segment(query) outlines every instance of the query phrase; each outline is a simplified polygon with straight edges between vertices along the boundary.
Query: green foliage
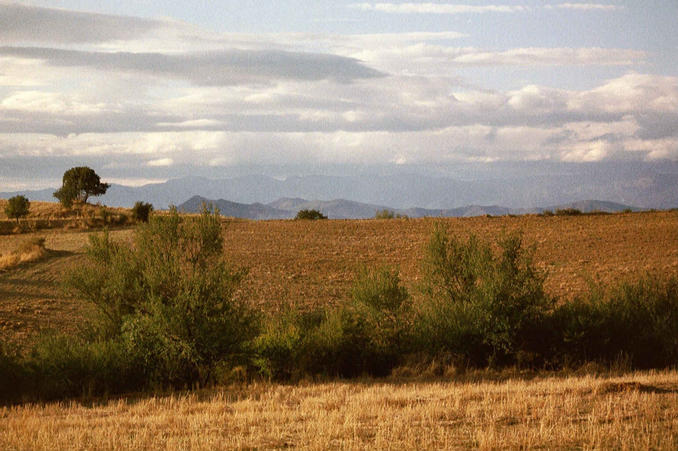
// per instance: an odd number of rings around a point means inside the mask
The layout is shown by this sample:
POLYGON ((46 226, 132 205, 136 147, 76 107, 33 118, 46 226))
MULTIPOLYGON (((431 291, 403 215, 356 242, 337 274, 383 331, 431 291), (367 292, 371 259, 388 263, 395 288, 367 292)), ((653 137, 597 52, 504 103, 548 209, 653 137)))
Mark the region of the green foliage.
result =
POLYGON ((499 254, 495 256, 490 245, 481 241, 473 235, 465 242, 449 236, 444 228, 438 224, 429 242, 423 262, 424 282, 422 288, 424 299, 419 308, 417 325, 419 346, 423 350, 437 347, 437 352, 449 352, 463 360, 476 365, 509 363, 515 361, 521 353, 537 345, 539 327, 554 303, 543 291, 544 274, 535 267, 533 260, 533 249, 524 248, 520 234, 507 235, 498 240, 499 254))
POLYGON ((636 368, 653 368, 675 365, 678 361, 678 278, 674 277, 664 280, 649 276, 632 283, 624 283, 606 292, 601 289, 594 290, 587 296, 561 305, 553 314, 551 330, 557 331, 555 356, 559 361, 569 364, 580 364, 590 361, 597 361, 610 363, 622 357, 629 359, 632 366, 636 368))
POLYGON ((319 211, 314 209, 303 209, 298 212, 295 217, 296 220, 312 220, 327 219, 327 216, 323 214, 319 211))
POLYGON ((86 341, 61 335, 49 334, 43 336, 33 348, 26 364, 28 371, 28 382, 32 396, 41 399, 57 399, 66 397, 85 396, 85 397, 109 393, 118 393, 138 389, 145 386, 144 381, 140 380, 133 361, 125 348, 117 340, 106 340, 86 341))
POLYGON ((223 240, 218 212, 205 211, 197 218, 181 218, 174 209, 169 215, 153 217, 137 229, 134 246, 113 242, 108 234, 92 235, 88 249, 89 263, 71 275, 68 284, 75 293, 97 307, 99 318, 91 329, 94 338, 119 341, 134 359, 143 363, 140 370, 151 384, 179 386, 183 384, 202 383, 209 381, 216 366, 225 362, 235 363, 246 359, 248 343, 256 333, 256 315, 242 302, 235 299, 235 292, 245 272, 232 270, 223 257, 223 240))
POLYGON ((20 218, 28 215, 30 207, 30 202, 26 197, 21 195, 17 195, 8 199, 8 203, 5 207, 5 211, 6 215, 10 218, 15 218, 17 225, 20 218))
POLYGON ((153 210, 152 204, 139 201, 137 201, 134 205, 132 209, 132 215, 134 219, 138 222, 148 222, 150 214, 153 210))
POLYGON ((397 271, 384 268, 376 271, 361 270, 352 290, 352 302, 325 309, 306 312, 290 307, 268 319, 255 345, 259 356, 256 362, 261 373, 270 378, 279 379, 297 379, 305 375, 317 375, 350 377, 366 374, 381 376, 388 374, 393 367, 401 361, 408 347, 411 325, 411 311, 408 292, 401 286, 397 271))
POLYGON ((61 203, 65 208, 70 208, 74 201, 87 202, 89 196, 97 196, 105 194, 110 185, 106 183, 101 183, 100 178, 93 169, 86 167, 74 167, 65 172, 62 179, 62 187, 53 194, 61 203))
POLYGON ((410 298, 408 291, 402 286, 398 272, 387 267, 372 271, 364 268, 360 272, 353 286, 352 293, 353 306, 355 310, 369 329, 371 345, 378 354, 391 354, 394 359, 407 349, 412 321, 410 298))

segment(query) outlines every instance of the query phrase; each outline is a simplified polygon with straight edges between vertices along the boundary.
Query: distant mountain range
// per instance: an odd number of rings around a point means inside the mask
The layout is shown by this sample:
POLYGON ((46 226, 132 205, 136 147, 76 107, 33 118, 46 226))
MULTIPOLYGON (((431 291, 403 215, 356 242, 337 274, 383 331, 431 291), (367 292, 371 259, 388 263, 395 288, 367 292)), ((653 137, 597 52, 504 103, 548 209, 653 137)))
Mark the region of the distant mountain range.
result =
MULTIPOLYGON (((105 195, 90 200, 112 206, 130 207, 137 201, 151 202, 157 210, 181 204, 195 196, 211 199, 227 199, 235 204, 250 205, 248 217, 279 217, 304 206, 310 208, 325 208, 338 217, 372 217, 375 209, 389 208, 410 216, 435 215, 502 214, 506 211, 519 212, 537 211, 541 207, 568 205, 580 199, 593 199, 641 208, 665 209, 678 207, 678 162, 664 162, 656 164, 630 162, 626 163, 564 164, 532 164, 490 166, 480 172, 470 167, 450 175, 432 175, 428 173, 368 173, 346 176, 312 175, 279 178, 263 175, 248 175, 219 179, 192 176, 136 187, 112 184, 105 195), (312 202, 305 199, 321 199, 312 202)), ((53 189, 0 193, 0 197, 5 198, 18 194, 26 195, 30 200, 54 201, 53 189)), ((232 206, 239 212, 241 207, 232 206)))
POLYGON ((383 210, 388 210, 394 213, 411 217, 464 217, 489 215, 496 216, 512 214, 540 213, 546 210, 554 211, 567 208, 575 208, 583 212, 599 211, 608 212, 620 212, 628 209, 637 210, 626 205, 610 202, 589 200, 545 208, 523 209, 513 209, 497 206, 479 206, 475 205, 452 209, 430 209, 420 208, 398 209, 340 199, 328 201, 310 201, 299 198, 282 198, 268 204, 257 203, 249 204, 238 203, 222 199, 214 200, 199 196, 195 196, 176 207, 181 211, 189 213, 200 212, 204 204, 218 208, 222 215, 232 217, 252 219, 286 219, 293 218, 300 209, 314 209, 320 211, 331 219, 355 219, 374 218, 377 212, 383 210))

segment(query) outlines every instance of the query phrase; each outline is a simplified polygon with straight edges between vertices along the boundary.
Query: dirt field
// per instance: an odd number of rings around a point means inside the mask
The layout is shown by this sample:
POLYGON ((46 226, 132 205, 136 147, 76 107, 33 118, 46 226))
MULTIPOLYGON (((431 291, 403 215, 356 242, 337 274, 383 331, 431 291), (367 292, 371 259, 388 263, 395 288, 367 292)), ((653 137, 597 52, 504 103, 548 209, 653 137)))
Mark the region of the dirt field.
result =
MULTIPOLYGON (((436 222, 444 222, 455 235, 463 236, 474 233, 485 239, 493 239, 506 231, 523 231, 525 243, 535 245, 537 263, 548 271, 546 286, 549 292, 565 300, 586 290, 589 281, 599 281, 606 284, 646 273, 678 274, 678 211, 561 217, 521 216, 517 217, 425 219, 300 221, 262 221, 226 220, 225 227, 226 253, 235 265, 250 268, 241 294, 252 302, 265 308, 273 308, 284 301, 309 305, 338 301, 348 298, 356 270, 362 265, 389 265, 400 268, 403 282, 415 295, 419 274, 419 263, 425 245, 436 222)), ((46 259, 0 273, 0 338, 23 342, 29 340, 40 330, 50 328, 73 332, 88 314, 88 306, 64 294, 60 282, 64 273, 82 261, 88 233, 52 230, 33 234, 46 237, 46 247, 51 251, 46 259)), ((0 235, 0 254, 11 252, 26 235, 0 235)), ((115 239, 131 240, 132 229, 113 231, 115 239)))
POLYGON ((654 373, 635 373, 615 378, 573 377, 524 380, 511 379, 500 382, 343 382, 291 385, 257 384, 162 397, 130 398, 87 404, 73 402, 0 408, 0 449, 63 450, 142 450, 155 449, 178 450, 285 449, 323 450, 330 449, 636 449, 675 450, 678 445, 678 374, 674 371, 654 373))
POLYGON ((659 212, 609 215, 594 215, 563 217, 522 216, 518 217, 372 220, 235 222, 226 227, 226 251, 234 263, 251 268, 247 285, 248 298, 261 305, 286 301, 315 304, 338 301, 347 297, 357 268, 363 265, 389 265, 399 268, 405 285, 414 293, 420 276, 420 262, 424 248, 436 222, 444 222, 453 234, 464 238, 472 232, 484 239, 493 240, 504 232, 523 231, 525 244, 536 246, 536 262, 549 273, 545 286, 550 293, 565 300, 586 291, 589 283, 598 281, 607 284, 648 273, 678 274, 678 212, 659 212))

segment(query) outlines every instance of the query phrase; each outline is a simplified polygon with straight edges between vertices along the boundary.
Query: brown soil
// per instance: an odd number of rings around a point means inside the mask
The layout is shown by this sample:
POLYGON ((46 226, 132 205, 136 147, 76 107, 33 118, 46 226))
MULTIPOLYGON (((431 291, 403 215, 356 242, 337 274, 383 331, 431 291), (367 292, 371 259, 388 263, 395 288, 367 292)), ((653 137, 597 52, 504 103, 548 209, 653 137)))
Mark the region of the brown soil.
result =
MULTIPOLYGON (((226 254, 235 266, 250 268, 241 295, 262 308, 273 308, 281 303, 316 305, 339 302, 349 297, 352 282, 360 266, 389 265, 400 269, 403 282, 412 293, 416 293, 420 277, 419 264, 425 245, 436 222, 444 222, 452 233, 464 237, 473 232, 484 239, 493 240, 505 232, 522 231, 525 243, 536 246, 537 264, 548 272, 546 290, 564 301, 587 290, 591 281, 606 284, 635 279, 644 274, 678 275, 678 212, 653 212, 609 215, 592 215, 565 217, 521 216, 517 217, 424 219, 300 221, 225 221, 226 254)), ((38 331, 51 328, 72 333, 92 312, 91 307, 65 294, 61 287, 61 279, 68 270, 82 262, 88 233, 61 230, 41 233, 50 252, 47 258, 0 273, 0 338, 25 343, 34 337, 38 331)), ((0 236, 0 254, 11 251, 26 235, 0 236)), ((130 240, 133 232, 129 229, 112 232, 115 239, 130 240)))

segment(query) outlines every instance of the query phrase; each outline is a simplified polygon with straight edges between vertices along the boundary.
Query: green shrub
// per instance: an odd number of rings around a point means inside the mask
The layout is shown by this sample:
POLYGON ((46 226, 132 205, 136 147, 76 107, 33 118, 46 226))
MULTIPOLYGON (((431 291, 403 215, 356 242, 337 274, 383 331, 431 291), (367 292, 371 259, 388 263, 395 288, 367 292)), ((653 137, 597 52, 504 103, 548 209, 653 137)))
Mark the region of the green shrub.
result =
POLYGON ((371 271, 365 268, 360 271, 353 286, 352 293, 353 306, 369 329, 371 344, 377 354, 390 355, 393 360, 407 350, 412 320, 410 299, 407 290, 402 287, 398 271, 386 268, 371 271))
POLYGON ((328 219, 326 215, 322 214, 320 211, 313 209, 303 209, 298 212, 295 217, 296 220, 311 220, 328 219))
POLYGON ((213 368, 226 362, 234 364, 248 359, 250 341, 256 334, 257 318, 253 311, 235 297, 235 292, 245 272, 231 269, 223 256, 223 240, 218 212, 205 211, 197 218, 181 218, 174 209, 168 216, 152 217, 148 223, 140 225, 136 232, 134 246, 113 242, 107 233, 92 236, 88 249, 89 263, 71 275, 68 284, 75 293, 96 306, 100 316, 91 331, 94 338, 120 340, 128 353, 144 364, 141 370, 150 384, 179 386, 210 381, 213 368))
POLYGON ((134 205, 132 209, 132 216, 136 222, 148 222, 150 213, 152 212, 153 208, 152 204, 139 201, 137 201, 134 205))
POLYGON ((545 293, 543 287, 545 275, 535 267, 533 260, 534 249, 524 248, 520 234, 507 235, 497 241, 501 253, 495 256, 490 245, 481 241, 473 235, 465 242, 449 236, 444 228, 438 224, 428 244, 423 263, 424 280, 422 290, 424 299, 419 303, 416 334, 421 352, 450 353, 460 360, 475 365, 515 363, 520 355, 533 352, 539 344, 540 326, 552 307, 553 301, 545 293))
POLYGON ((29 397, 44 400, 83 396, 87 397, 104 394, 114 394, 146 387, 145 381, 140 379, 131 356, 127 353, 122 344, 115 340, 102 340, 89 342, 69 336, 48 334, 43 336, 33 348, 26 363, 29 373, 29 397))
POLYGON ((555 352, 557 359, 564 364, 581 364, 591 361, 611 363, 622 357, 628 359, 634 368, 654 368, 675 365, 678 361, 678 278, 674 277, 664 280, 654 277, 646 277, 634 283, 625 283, 611 289, 604 293, 602 289, 592 290, 587 297, 577 299, 562 305, 554 312, 552 330, 557 331, 558 335, 555 339, 559 346, 555 352))
POLYGON ((411 311, 408 292, 401 286, 397 271, 384 268, 376 271, 362 270, 358 275, 352 291, 352 302, 329 308, 306 312, 290 307, 270 317, 265 323, 262 334, 255 340, 258 357, 256 362, 260 372, 268 378, 279 379, 297 379, 305 375, 315 375, 353 377, 363 374, 385 376, 400 361, 407 350, 411 324, 411 311))

